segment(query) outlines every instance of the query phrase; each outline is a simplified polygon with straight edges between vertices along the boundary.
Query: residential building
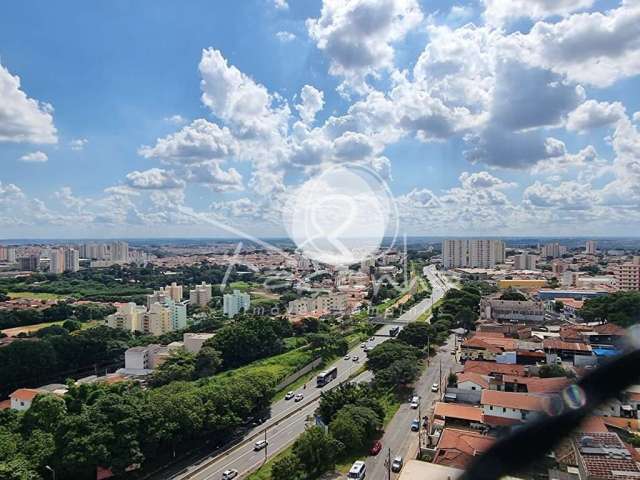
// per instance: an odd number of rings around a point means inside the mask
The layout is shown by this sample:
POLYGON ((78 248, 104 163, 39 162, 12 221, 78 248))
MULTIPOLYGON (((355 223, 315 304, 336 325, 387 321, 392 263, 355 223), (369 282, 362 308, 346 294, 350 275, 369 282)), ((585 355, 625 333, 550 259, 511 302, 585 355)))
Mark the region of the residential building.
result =
POLYGON ((617 289, 623 291, 640 291, 640 256, 635 256, 631 262, 628 262, 618 265, 615 276, 617 289))
POLYGON ((164 303, 168 300, 171 300, 177 303, 181 302, 183 297, 183 287, 173 282, 172 284, 162 287, 158 290, 154 290, 152 294, 147 295, 147 308, 152 304, 157 302, 160 303, 164 303))
POLYGON ((640 468, 636 461, 636 457, 622 441, 616 433, 610 432, 577 432, 573 438, 573 444, 577 466, 579 471, 580 480, 608 480, 631 479, 640 478, 640 468))
POLYGON ((500 240, 472 239, 454 239, 452 240, 444 240, 442 244, 442 256, 443 266, 448 269, 462 267, 485 268, 492 268, 497 264, 504 263, 505 257, 505 243, 500 240))
POLYGON ((40 262, 40 255, 30 255, 28 256, 19 258, 18 261, 20 270, 27 271, 32 271, 34 272, 39 270, 40 262))
POLYGON ((92 243, 88 244, 84 244, 80 245, 80 256, 83 258, 93 260, 107 260, 109 256, 107 252, 107 245, 103 244, 97 244, 92 243))
POLYGON ((189 291, 189 303, 192 305, 201 306, 203 307, 208 305, 211 300, 212 296, 212 286, 209 284, 207 284, 203 281, 200 285, 196 285, 195 288, 189 291))
POLYGON ((529 254, 525 252, 517 255, 514 258, 514 269, 519 270, 536 270, 538 261, 540 256, 529 254))
POLYGON ((585 343, 571 342, 564 341, 558 338, 548 338, 543 340, 543 348, 546 353, 555 354, 564 359, 572 359, 576 356, 589 356, 593 355, 592 348, 591 346, 585 343))
POLYGON ((0 262, 6 262, 12 264, 16 262, 16 249, 13 247, 9 247, 0 245, 0 262))
POLYGON ((597 242, 593 240, 587 240, 585 246, 585 253, 589 255, 596 255, 597 253, 597 242))
POLYGON ((547 285, 547 281, 544 279, 502 279, 497 282, 499 289, 504 289, 511 288, 523 290, 536 290, 544 287, 547 285))
POLYGON ((116 241, 109 245, 110 255, 110 261, 117 263, 129 263, 129 247, 127 242, 120 241, 116 241))
POLYGON ((176 302, 171 299, 167 299, 163 304, 164 307, 168 309, 170 313, 171 323, 171 330, 174 331, 181 330, 187 327, 187 301, 181 302, 176 302))
POLYGON ((75 249, 70 248, 64 250, 64 271, 75 272, 79 271, 79 251, 75 249))
POLYGON ((231 318, 242 312, 248 311, 250 304, 250 294, 242 292, 238 290, 234 290, 232 294, 223 294, 223 314, 231 318))
POLYGON ((146 308, 143 306, 139 306, 132 302, 119 305, 116 313, 107 316, 107 325, 112 328, 117 328, 132 331, 143 331, 143 317, 146 313, 146 308))
POLYGON ((17 390, 10 394, 10 401, 11 409, 19 411, 25 411, 29 409, 35 397, 43 392, 37 389, 22 388, 17 390))
POLYGON ((481 400, 484 422, 490 425, 505 425, 516 424, 524 421, 536 414, 543 411, 543 397, 521 393, 507 392, 492 390, 483 390, 481 400))
POLYGON ((440 437, 434 454, 433 463, 449 467, 464 469, 473 461, 476 456, 481 455, 488 450, 495 442, 495 438, 480 433, 467 430, 461 430, 450 428, 445 428, 440 437))
POLYGON ((483 422, 482 418, 483 412, 481 408, 474 406, 461 404, 440 402, 436 402, 431 423, 434 429, 452 427, 476 428, 481 427, 483 422))
POLYGON ((153 303, 148 311, 143 314, 142 323, 142 331, 157 336, 167 333, 173 330, 171 309, 164 305, 159 303, 153 303))
POLYGON ((567 247, 563 246, 556 242, 547 244, 542 247, 542 251, 541 253, 543 258, 559 258, 563 256, 563 255, 567 253, 567 247))
POLYGON ((287 310, 290 315, 298 315, 302 316, 314 312, 322 312, 338 314, 344 313, 348 308, 348 295, 341 293, 331 293, 327 295, 320 295, 316 297, 303 297, 289 302, 287 310))
POLYGON ((65 256, 63 248, 52 248, 49 252, 49 261, 50 259, 49 268, 49 273, 59 274, 63 273, 65 269, 65 256))
POLYGON ((481 302, 481 307, 482 317, 487 320, 491 320, 500 322, 521 323, 536 323, 544 321, 545 316, 544 307, 544 303, 540 301, 527 300, 523 301, 492 299, 483 298, 481 302))
POLYGON ((198 353, 206 341, 214 337, 216 335, 213 333, 183 333, 183 339, 184 347, 186 351, 194 354, 198 353))

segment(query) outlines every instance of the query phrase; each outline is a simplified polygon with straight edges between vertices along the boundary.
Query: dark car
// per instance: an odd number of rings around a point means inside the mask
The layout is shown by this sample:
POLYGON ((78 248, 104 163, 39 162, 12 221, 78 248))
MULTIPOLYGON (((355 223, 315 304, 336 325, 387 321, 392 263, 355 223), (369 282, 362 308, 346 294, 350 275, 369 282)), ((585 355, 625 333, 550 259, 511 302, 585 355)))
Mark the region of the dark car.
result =
POLYGON ((380 441, 375 441, 373 445, 370 450, 370 454, 375 456, 376 455, 381 451, 382 447, 382 445, 380 441))

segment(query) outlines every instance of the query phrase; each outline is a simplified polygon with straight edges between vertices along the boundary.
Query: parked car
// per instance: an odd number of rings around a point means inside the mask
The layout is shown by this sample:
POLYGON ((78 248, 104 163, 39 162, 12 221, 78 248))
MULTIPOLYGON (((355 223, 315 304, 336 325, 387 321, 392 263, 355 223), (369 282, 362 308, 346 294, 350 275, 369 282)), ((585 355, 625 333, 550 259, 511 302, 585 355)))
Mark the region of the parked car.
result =
POLYGON ((431 391, 434 392, 438 392, 439 390, 439 384, 437 383, 433 383, 432 388, 431 386, 431 391))
POLYGON ((298 393, 300 394, 296 394, 294 398, 294 402, 299 402, 303 400, 304 396, 302 393, 298 393))
POLYGON ((353 362, 359 362, 359 356, 353 356, 352 358, 353 362))
POLYGON ((288 391, 290 392, 287 392, 284 398, 286 399, 284 400, 289 400, 295 397, 293 396, 295 395, 293 391, 288 391))
POLYGON ((348 354, 344 356, 344 360, 348 360, 350 359, 350 355, 348 354))
POLYGON ((382 445, 380 441, 375 441, 373 445, 370 450, 370 454, 374 456, 378 454, 381 450, 382 449, 382 445))
POLYGON ((416 409, 419 407, 420 399, 418 396, 413 396, 410 401, 410 406, 412 409, 416 409))
POLYGON ((366 343, 362 343, 361 346, 361 348, 364 348, 362 349, 366 348, 366 343))
POLYGON ((266 440, 260 440, 254 443, 254 450, 257 451, 261 450, 267 447, 268 443, 266 440))
POLYGON ((391 467, 392 472, 396 473, 400 472, 403 466, 403 458, 400 456, 398 456, 394 458, 392 462, 391 467))
POLYGON ((420 427, 420 423, 418 419, 414 419, 411 424, 411 431, 415 431, 415 432, 419 431, 420 427))
POLYGON ((235 469, 228 469, 223 472, 222 476, 222 480, 230 480, 236 478, 238 475, 238 471, 235 469))

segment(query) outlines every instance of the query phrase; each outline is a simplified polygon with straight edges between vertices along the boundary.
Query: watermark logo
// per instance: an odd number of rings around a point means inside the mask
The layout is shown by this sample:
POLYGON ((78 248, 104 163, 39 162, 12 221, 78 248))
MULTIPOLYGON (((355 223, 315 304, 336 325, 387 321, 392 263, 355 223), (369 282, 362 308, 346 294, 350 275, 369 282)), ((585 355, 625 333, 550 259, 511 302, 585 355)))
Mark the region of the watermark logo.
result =
POLYGON ((285 210, 284 223, 290 237, 304 256, 322 263, 335 266, 357 263, 377 255, 385 237, 390 237, 389 245, 393 247, 398 230, 398 212, 392 195, 386 183, 379 175, 369 169, 359 166, 334 166, 324 170, 298 187, 291 197, 285 210))

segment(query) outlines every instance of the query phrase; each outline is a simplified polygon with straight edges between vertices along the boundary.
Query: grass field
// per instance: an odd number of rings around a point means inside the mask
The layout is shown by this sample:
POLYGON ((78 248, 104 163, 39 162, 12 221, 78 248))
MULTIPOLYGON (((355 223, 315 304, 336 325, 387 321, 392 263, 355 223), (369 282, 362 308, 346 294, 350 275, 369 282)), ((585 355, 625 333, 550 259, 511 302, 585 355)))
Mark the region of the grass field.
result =
MULTIPOLYGON (((32 333, 49 326, 56 325, 62 325, 65 321, 56 321, 54 322, 42 323, 33 325, 9 328, 2 330, 2 334, 3 333, 10 337, 16 336, 21 333, 32 333)), ((105 323, 101 320, 92 320, 87 322, 81 323, 81 330, 92 328, 105 323)))
POLYGON ((23 299, 46 300, 56 300, 66 298, 66 296, 57 294, 50 293, 28 292, 8 292, 7 295, 12 299, 23 299))

